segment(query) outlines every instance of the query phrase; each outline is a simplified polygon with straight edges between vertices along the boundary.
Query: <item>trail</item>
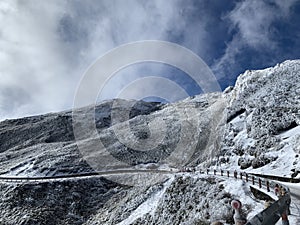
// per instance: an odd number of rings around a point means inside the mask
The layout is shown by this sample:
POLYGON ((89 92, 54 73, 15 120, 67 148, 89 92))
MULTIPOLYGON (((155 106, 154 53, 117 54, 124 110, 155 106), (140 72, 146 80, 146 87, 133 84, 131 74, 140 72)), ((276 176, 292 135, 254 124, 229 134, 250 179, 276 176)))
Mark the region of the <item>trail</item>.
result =
MULTIPOLYGON (((274 188, 275 183, 278 183, 289 189, 289 193, 291 197, 291 208, 290 224, 300 224, 300 183, 292 183, 280 181, 277 181, 281 179, 286 181, 286 178, 276 177, 265 175, 259 175, 269 179, 260 178, 257 174, 247 174, 247 178, 245 172, 240 172, 236 174, 232 171, 211 171, 207 170, 206 172, 200 171, 196 171, 195 173, 217 176, 224 178, 233 178, 245 181, 251 183, 250 186, 268 195, 274 199, 274 194, 270 192, 270 188, 274 188)), ((17 183, 36 182, 45 182, 65 180, 76 179, 84 179, 92 177, 105 177, 114 175, 131 174, 137 174, 137 175, 142 173, 151 175, 152 174, 175 174, 179 172, 184 174, 187 173, 193 173, 191 172, 181 172, 178 170, 152 170, 138 169, 140 170, 126 168, 126 169, 111 170, 103 171, 99 171, 88 173, 72 174, 48 177, 30 177, 8 176, 0 176, 0 182, 13 182, 17 183)), ((140 208, 134 213, 127 218, 131 221, 138 215, 142 213, 143 209, 146 209, 152 211, 158 201, 160 196, 164 193, 166 186, 163 190, 155 195, 152 200, 148 200, 142 204, 140 208), (148 207, 150 203, 151 207, 148 207)))

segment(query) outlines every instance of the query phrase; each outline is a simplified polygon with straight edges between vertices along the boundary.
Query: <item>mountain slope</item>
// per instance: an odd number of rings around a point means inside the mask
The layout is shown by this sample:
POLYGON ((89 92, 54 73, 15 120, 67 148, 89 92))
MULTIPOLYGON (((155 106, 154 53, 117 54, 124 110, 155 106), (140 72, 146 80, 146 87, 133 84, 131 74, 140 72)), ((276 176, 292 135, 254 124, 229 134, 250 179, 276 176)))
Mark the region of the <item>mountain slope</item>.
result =
MULTIPOLYGON (((294 61, 287 61, 272 68, 256 71, 247 71, 239 77, 233 90, 226 95, 229 101, 228 108, 228 121, 223 144, 222 154, 236 156, 231 158, 231 166, 238 164, 243 169, 248 168, 253 169, 260 168, 272 162, 274 170, 270 171, 264 171, 264 173, 291 176, 296 176, 300 171, 299 150, 300 138, 300 63, 299 59, 294 61), (283 160, 287 164, 287 161, 289 165, 280 165, 283 160), (283 158, 289 157, 288 161, 283 158)), ((253 170, 257 172, 262 170, 253 170)))
POLYGON ((284 62, 272 68, 256 71, 247 71, 238 78, 235 87, 228 88, 222 93, 211 93, 188 98, 179 102, 167 104, 128 101, 117 99, 74 111, 81 120, 74 122, 70 111, 0 122, 0 176, 51 176, 120 169, 133 169, 170 170, 169 174, 155 173, 135 174, 120 174, 115 176, 82 178, 49 182, 14 184, 0 182, 0 206, 2 214, 0 224, 148 224, 206 224, 215 219, 222 219, 230 224, 232 213, 229 203, 234 198, 243 198, 246 213, 251 216, 262 207, 262 202, 254 199, 246 184, 234 180, 226 181, 222 179, 187 173, 173 173, 187 166, 204 169, 209 166, 294 177, 300 177, 300 60, 284 62), (95 121, 96 133, 84 125, 84 119, 87 115, 83 111, 94 115, 95 121), (74 126, 80 127, 81 137, 74 135, 74 126))

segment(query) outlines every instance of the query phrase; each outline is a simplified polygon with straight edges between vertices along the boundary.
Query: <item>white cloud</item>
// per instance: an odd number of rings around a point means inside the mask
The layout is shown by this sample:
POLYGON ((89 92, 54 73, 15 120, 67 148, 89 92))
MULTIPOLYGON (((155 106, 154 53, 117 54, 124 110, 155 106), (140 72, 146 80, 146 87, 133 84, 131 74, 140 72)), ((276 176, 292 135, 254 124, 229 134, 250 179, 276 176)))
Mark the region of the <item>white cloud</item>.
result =
POLYGON ((61 109, 64 103, 63 99, 57 95, 56 88, 60 89, 60 94, 63 96, 67 92, 62 88, 66 80, 61 76, 69 71, 68 63, 64 57, 64 47, 60 41, 55 31, 57 20, 62 13, 63 5, 58 2, 48 1, 43 3, 40 1, 7 1, 0 4, 0 35, 1 39, 0 44, 0 81, 1 109, 0 118, 13 117, 40 112, 46 112, 52 110, 56 107, 61 109), (26 95, 28 98, 21 98, 26 95), (23 113, 20 109, 24 109, 23 113))
MULTIPOLYGON (((48 1, 30 0, 24 1, 14 0, 0 1, 0 119, 10 118, 61 110, 72 107, 74 94, 81 77, 86 68, 97 58, 112 48, 129 42, 148 39, 172 40, 174 35, 183 34, 182 41, 188 47, 194 46, 194 51, 200 49, 204 52, 208 50, 205 41, 208 32, 204 29, 205 20, 198 21, 197 24, 191 24, 189 19, 184 18, 183 8, 192 3, 180 0, 155 0, 151 1, 139 0, 116 1, 112 0, 66 1, 56 0, 48 1), (195 35, 194 28, 198 29, 195 35)), ((116 81, 115 87, 123 88, 132 80, 132 76, 129 80, 124 77, 116 81)), ((149 72, 149 75, 158 75, 158 70, 149 72)))
POLYGON ((238 27, 240 35, 244 42, 253 47, 259 47, 263 45, 272 45, 270 29, 270 25, 276 16, 273 7, 268 6, 264 1, 258 0, 250 0, 252 1, 247 0, 237 5, 235 9, 228 15, 229 18, 232 22, 234 26, 238 27))
MULTIPOLYGON (((209 35, 211 15, 205 15, 205 1, 201 2, 181 0, 129 0, 125 1, 109 0, 90 0, 86 1, 72 0, 63 1, 59 0, 46 1, 32 0, 23 1, 15 0, 0 1, 0 119, 9 118, 60 110, 72 107, 73 99, 77 86, 84 71, 94 60, 112 48, 125 43, 147 39, 170 40, 176 40, 201 55, 209 55, 212 48, 210 40, 215 38, 209 35)), ((282 0, 274 0, 272 5, 259 0, 244 0, 236 5, 233 11, 226 16, 225 20, 230 22, 233 28, 237 28, 237 32, 227 46, 223 56, 214 65, 213 69, 220 77, 225 74, 226 69, 234 66, 236 57, 246 45, 259 49, 265 46, 276 49, 276 44, 272 36, 272 22, 277 19, 288 17, 290 8, 296 0, 286 0, 283 5, 282 0)), ((121 89, 133 81, 133 77, 123 77, 118 80, 114 79, 114 87, 121 89)), ((160 71, 151 68, 146 73, 153 76, 159 75, 160 71)), ((112 96, 119 92, 113 91, 106 96, 112 96)), ((137 72, 136 79, 141 77, 137 72)))
POLYGON ((283 19, 289 15, 291 6, 298 0, 289 0, 285 1, 277 0, 268 1, 256 0, 244 0, 244 1, 237 3, 236 6, 224 19, 228 20, 232 25, 232 29, 237 29, 237 32, 229 43, 227 43, 227 48, 222 58, 215 63, 213 70, 218 74, 225 76, 224 71, 226 71, 225 67, 234 66, 237 54, 241 52, 244 47, 250 47, 257 50, 268 51, 277 51, 276 33, 273 27, 273 23, 277 20, 283 19))
POLYGON ((281 12, 281 15, 279 16, 288 16, 290 12, 291 7, 299 0, 284 0, 286 1, 278 0, 274 0, 276 5, 280 8, 281 12))
POLYGON ((231 42, 227 44, 224 55, 217 61, 216 61, 212 67, 213 72, 218 75, 218 79, 223 77, 224 76, 228 76, 232 74, 226 74, 229 73, 236 67, 236 55, 242 52, 244 43, 239 36, 235 36, 231 41, 231 42))

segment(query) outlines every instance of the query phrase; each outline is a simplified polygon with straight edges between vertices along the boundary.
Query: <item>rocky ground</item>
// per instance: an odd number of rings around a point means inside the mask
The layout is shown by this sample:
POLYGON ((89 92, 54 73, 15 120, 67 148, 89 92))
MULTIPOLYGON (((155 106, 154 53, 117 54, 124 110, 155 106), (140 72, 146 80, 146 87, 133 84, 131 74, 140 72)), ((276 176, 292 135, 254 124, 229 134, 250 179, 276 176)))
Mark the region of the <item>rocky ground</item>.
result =
POLYGON ((18 224, 23 225, 28 225, 47 224, 51 225, 64 224, 82 224, 92 215, 108 201, 117 194, 127 189, 127 188, 103 178, 92 178, 88 179, 84 179, 68 181, 46 182, 21 184, 3 183, 0 184, 1 199, 0 204, 1 213, 0 224, 7 225, 14 225, 18 224))
POLYGON ((208 178, 192 176, 184 176, 178 175, 164 183, 158 184, 144 189, 140 189, 136 192, 131 192, 124 198, 120 202, 118 206, 114 207, 104 207, 98 212, 96 216, 90 219, 86 224, 146 224, 208 224, 208 219, 218 219, 222 218, 228 222, 232 222, 232 211, 230 205, 233 196, 224 190, 224 186, 221 181, 215 178, 208 178), (133 217, 128 219, 128 215, 136 215, 133 217))

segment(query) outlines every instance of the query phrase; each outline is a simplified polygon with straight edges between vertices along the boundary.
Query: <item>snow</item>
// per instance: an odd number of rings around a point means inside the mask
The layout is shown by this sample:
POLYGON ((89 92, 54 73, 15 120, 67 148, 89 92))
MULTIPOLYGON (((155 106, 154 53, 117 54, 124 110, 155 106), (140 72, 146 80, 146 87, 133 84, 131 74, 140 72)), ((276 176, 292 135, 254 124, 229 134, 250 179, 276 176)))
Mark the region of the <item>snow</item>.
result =
POLYGON ((293 166, 293 162, 295 157, 295 153, 292 147, 288 146, 279 151, 280 152, 274 151, 266 153, 266 155, 274 156, 278 156, 277 160, 274 161, 262 167, 254 169, 253 168, 249 168, 244 171, 248 172, 262 174, 269 175, 273 175, 286 177, 290 177, 290 172, 293 166))
MULTIPOLYGON (((225 185, 225 190, 242 202, 243 205, 249 205, 251 208, 251 212, 247 215, 247 219, 249 220, 264 209, 264 202, 256 199, 255 198, 250 191, 250 187, 253 187, 258 190, 268 195, 272 198, 276 200, 278 199, 273 191, 267 192, 267 190, 263 188, 259 188, 257 185, 253 185, 249 183, 245 183, 245 182, 241 180, 237 180, 233 178, 227 178, 221 183, 225 185)), ((291 211, 292 215, 289 216, 289 221, 291 225, 295 225, 300 223, 300 183, 277 182, 289 188, 291 193, 292 198, 291 207, 291 211)), ((282 224, 280 219, 276 225, 282 224)))
MULTIPOLYGON (((232 116, 237 115, 229 123, 224 135, 227 142, 222 143, 225 148, 225 157, 229 157, 229 163, 217 163, 214 168, 240 171, 239 160, 242 156, 247 163, 262 154, 268 158, 278 158, 263 167, 255 169, 251 167, 243 171, 256 173, 290 177, 292 172, 300 169, 300 144, 300 126, 281 133, 282 129, 287 129, 291 120, 299 124, 300 86, 299 77, 300 61, 288 61, 275 67, 257 71, 248 71, 239 77, 235 87, 226 90, 223 94, 215 93, 200 95, 183 100, 179 102, 160 106, 159 110, 146 104, 137 105, 136 108, 149 114, 144 118, 153 119, 161 118, 161 123, 153 122, 153 129, 160 132, 164 123, 194 129, 186 129, 188 132, 181 132, 188 137, 186 141, 177 146, 179 150, 174 152, 174 160, 166 160, 166 162, 155 163, 151 160, 145 160, 144 164, 140 164, 134 169, 158 169, 173 170, 178 169, 190 162, 198 162, 199 156, 193 154, 199 137, 210 141, 198 147, 203 155, 212 155, 213 143, 221 132, 211 129, 209 134, 205 134, 207 127, 218 125, 212 119, 222 120, 214 114, 223 116, 223 97, 229 100, 228 110, 232 110, 232 116), (188 154, 180 156, 183 148, 188 154), (281 111, 280 107, 291 110, 281 111), (240 114, 236 112, 244 112, 240 114)), ((15 136, 19 139, 22 150, 10 151, 9 160, 4 157, 6 148, 19 147, 12 145, 2 146, 4 162, 8 160, 7 167, 3 171, 9 171, 6 176, 31 176, 59 174, 68 173, 56 171, 57 166, 63 167, 72 165, 72 170, 75 174, 83 165, 73 168, 81 162, 72 158, 77 147, 74 143, 70 145, 56 144, 60 142, 67 142, 72 140, 58 138, 53 144, 45 143, 51 132, 57 135, 57 129, 63 125, 53 123, 61 118, 55 114, 51 116, 41 116, 40 119, 46 119, 45 123, 38 124, 33 121, 19 120, 29 127, 21 134, 15 135, 21 125, 11 127, 15 136), (39 138, 21 135, 34 132, 39 138), (27 139, 34 140, 35 147, 31 147, 27 139)), ((251 208, 248 218, 252 217, 264 209, 263 202, 255 199, 250 190, 251 185, 240 180, 224 177, 219 177, 220 183, 224 185, 226 191, 251 208)), ((118 225, 129 224, 148 214, 153 216, 160 207, 160 202, 174 179, 171 175, 171 178, 151 194, 137 204, 129 216, 118 225)), ((101 125, 101 135, 110 137, 105 120, 110 116, 110 102, 106 101, 96 111, 95 118, 97 123, 101 125)), ((296 205, 300 206, 300 184, 292 184, 282 183, 289 187, 293 196, 292 203, 296 207, 292 209, 294 214, 298 213, 296 205)), ((176 198, 169 198, 164 207, 179 199, 189 200, 188 192, 176 193, 181 185, 177 184, 170 191, 176 194, 176 198)), ((191 179, 187 179, 191 194, 195 190, 201 190, 202 185, 191 179), (195 189, 191 184, 197 184, 195 189)), ((131 101, 118 100, 118 105, 123 108, 128 109, 131 101)), ((205 175, 180 173, 176 174, 186 179, 190 176, 209 177, 205 175)), ((130 121, 137 126, 141 125, 143 116, 138 116, 130 121)), ((125 131, 125 123, 117 126, 127 139, 131 137, 125 131)), ((88 129, 87 138, 76 144, 93 142, 88 129)), ((216 203, 217 215, 221 210, 221 202, 216 203)), ((213 198, 214 191, 208 186, 207 192, 213 198)), ((295 218, 291 217, 291 224, 300 224, 295 218)), ((5 143, 9 143, 11 136, 5 137, 5 143)), ((69 119, 60 120, 65 124, 69 124, 69 119)), ((275 198, 273 192, 265 193, 275 198)), ((127 152, 120 151, 120 155, 126 155, 127 152)), ((170 131, 178 132, 175 126, 170 131)), ((194 212, 190 211, 193 216, 198 216, 194 212)), ((109 160, 102 162, 112 164, 109 160)), ((9 131, 5 126, 4 133, 9 131)), ((119 147, 113 143, 111 147, 119 147)), ((93 106, 91 112, 95 111, 93 106)), ((140 131, 144 131, 142 126, 140 131)))
POLYGON ((285 132, 279 135, 279 137, 281 137, 283 139, 289 139, 297 135, 300 135, 300 126, 298 126, 285 132))
POLYGON ((128 218, 117 224, 120 225, 127 225, 133 223, 136 219, 140 218, 144 215, 148 213, 149 213, 152 215, 154 215, 154 213, 158 205, 159 200, 161 199, 166 190, 171 184, 175 178, 170 176, 170 179, 165 183, 163 188, 161 190, 154 194, 137 208, 138 209, 134 210, 128 218))
POLYGON ((33 169, 33 162, 28 162, 30 163, 25 163, 20 166, 15 168, 16 169, 12 169, 9 173, 5 174, 5 176, 23 176, 27 177, 26 176, 30 177, 31 176, 35 176, 36 174, 36 173, 33 169))
POLYGON ((273 190, 272 189, 269 193, 264 186, 264 188, 259 188, 259 187, 258 185, 254 185, 250 184, 250 186, 269 196, 273 199, 276 200, 278 200, 278 198, 273 190))
POLYGON ((246 183, 243 181, 230 178, 221 183, 223 183, 225 187, 225 191, 229 192, 232 196, 234 196, 239 200, 241 201, 242 205, 247 205, 251 206, 251 212, 247 215, 247 219, 251 218, 260 212, 264 209, 264 205, 262 201, 260 201, 256 200, 250 191, 250 185, 246 183))
POLYGON ((300 126, 298 126, 277 136, 278 137, 283 141, 279 142, 284 146, 280 151, 271 151, 266 153, 265 155, 268 156, 279 157, 274 161, 262 167, 255 169, 249 168, 244 171, 263 174, 281 176, 286 177, 290 177, 291 170, 294 168, 300 168, 300 162, 295 160, 297 154, 295 153, 296 137, 300 136, 300 126))

